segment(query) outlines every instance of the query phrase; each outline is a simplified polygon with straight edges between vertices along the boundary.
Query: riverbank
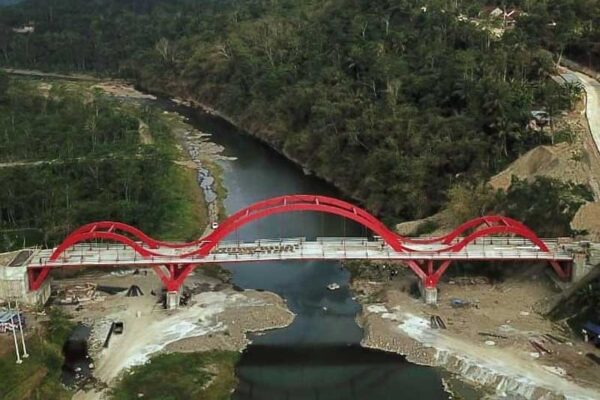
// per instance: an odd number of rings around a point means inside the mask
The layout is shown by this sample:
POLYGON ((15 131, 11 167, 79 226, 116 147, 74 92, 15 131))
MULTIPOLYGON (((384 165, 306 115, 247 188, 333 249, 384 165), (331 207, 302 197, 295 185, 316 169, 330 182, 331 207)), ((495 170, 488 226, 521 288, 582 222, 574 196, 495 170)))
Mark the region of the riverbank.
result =
POLYGON ((159 354, 181 352, 199 352, 219 350, 241 352, 249 342, 245 334, 286 326, 292 322, 294 317, 280 297, 271 293, 252 291, 237 291, 210 272, 200 268, 185 282, 192 294, 187 306, 171 311, 163 310, 159 297, 153 295, 160 293, 161 281, 153 274, 128 274, 124 276, 109 274, 81 277, 75 280, 62 281, 61 284, 75 284, 87 279, 104 286, 126 288, 137 284, 144 296, 127 297, 124 292, 114 295, 103 295, 86 304, 66 307, 75 320, 91 327, 89 343, 89 355, 94 360, 93 381, 88 382, 76 395, 74 399, 100 399, 108 393, 108 389, 118 384, 125 371, 133 367, 146 364, 159 354), (104 347, 112 321, 124 322, 124 332, 119 335, 112 335, 108 347, 104 347))
MULTIPOLYGON (((213 224, 217 223, 226 217, 223 201, 227 194, 221 178, 222 172, 218 162, 225 160, 231 161, 235 158, 223 156, 224 148, 210 140, 211 134, 198 130, 188 123, 188 119, 176 111, 162 111, 163 117, 167 121, 172 134, 177 142, 176 146, 184 155, 183 159, 175 161, 175 163, 194 172, 197 185, 193 185, 187 192, 199 192, 202 196, 196 196, 204 200, 200 206, 207 215, 203 235, 209 233, 213 224)), ((127 82, 116 80, 110 80, 97 83, 92 87, 119 99, 133 101, 157 101, 158 97, 154 94, 141 91, 127 82)), ((198 108, 212 115, 216 115, 232 123, 228 118, 209 108, 176 98, 172 100, 175 104, 198 108)))
POLYGON ((162 90, 155 88, 146 87, 142 84, 138 82, 138 86, 140 90, 161 97, 170 98, 174 103, 188 107, 197 109, 207 114, 221 119, 227 122, 236 128, 242 133, 250 136, 268 147, 275 152, 288 160, 296 166, 305 175, 312 175, 334 187, 341 192, 350 197, 355 201, 359 203, 364 204, 366 200, 356 195, 356 193, 351 194, 349 188, 343 186, 338 181, 310 169, 302 162, 293 156, 282 147, 268 140, 267 137, 274 136, 267 131, 263 131, 258 127, 250 126, 204 102, 198 100, 186 94, 185 91, 177 90, 173 93, 166 93, 162 90))
POLYGON ((60 382, 61 371, 60 367, 64 360, 62 353, 62 347, 74 325, 60 310, 50 309, 47 315, 42 316, 27 313, 26 343, 29 356, 20 364, 15 364, 15 356, 13 339, 12 335, 0 333, 0 378, 2 383, 0 387, 0 398, 4 400, 16 400, 36 398, 45 399, 67 400, 71 398, 72 393, 62 386, 60 382))
POLYGON ((552 295, 552 290, 542 272, 532 280, 513 278, 502 283, 491 283, 483 278, 448 281, 439 285, 438 307, 431 307, 409 294, 409 276, 390 282, 376 282, 363 279, 354 280, 353 288, 363 309, 357 319, 365 332, 362 346, 403 354, 409 361, 419 364, 439 367, 455 375, 460 379, 489 392, 489 398, 508 396, 527 399, 595 399, 600 388, 600 371, 586 355, 589 351, 599 353, 589 345, 569 336, 569 330, 536 314, 537 304, 552 295), (448 329, 433 329, 429 318, 437 315, 441 317, 448 329), (468 302, 469 306, 453 308, 449 301, 456 298, 468 302), (548 352, 541 352, 532 346, 532 341, 540 343, 548 352))
MULTIPOLYGON (((221 160, 229 160, 230 158, 222 156, 224 148, 210 140, 210 134, 199 131, 189 124, 184 116, 176 112, 170 111, 162 111, 162 117, 166 122, 174 141, 174 145, 181 155, 173 162, 185 170, 181 173, 185 176, 193 175, 194 179, 187 179, 182 186, 185 192, 197 200, 187 202, 196 205, 196 207, 203 216, 200 224, 204 227, 199 230, 202 235, 209 232, 213 224, 218 222, 225 217, 223 201, 227 193, 222 183, 220 166, 216 163, 221 160)), ((109 80, 95 84, 92 88, 124 101, 137 102, 154 101, 158 100, 155 95, 139 91, 133 86, 125 82, 109 80)), ((169 238, 182 239, 175 231, 169 238)), ((186 240, 193 240, 198 238, 187 235, 186 240)))

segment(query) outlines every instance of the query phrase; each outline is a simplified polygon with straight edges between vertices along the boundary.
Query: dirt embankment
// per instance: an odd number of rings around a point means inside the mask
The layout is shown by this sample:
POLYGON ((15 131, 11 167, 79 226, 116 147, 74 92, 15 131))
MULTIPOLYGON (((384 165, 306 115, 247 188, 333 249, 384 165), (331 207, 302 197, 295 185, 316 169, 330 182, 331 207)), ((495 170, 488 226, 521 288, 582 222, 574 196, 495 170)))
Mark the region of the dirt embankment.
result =
POLYGON ((595 212, 599 209, 600 193, 600 154, 594 141, 586 115, 586 105, 585 100, 578 103, 572 112, 565 113, 556 120, 555 132, 569 131, 573 134, 568 141, 551 146, 540 146, 529 151, 514 162, 503 171, 490 179, 490 186, 499 189, 505 189, 510 185, 511 177, 515 176, 521 179, 533 179, 538 176, 543 176, 586 185, 592 190, 595 201, 583 205, 575 216, 571 224, 573 229, 587 231, 589 240, 600 240, 600 213, 595 212))
POLYGON ((517 277, 500 284, 492 284, 484 278, 466 278, 440 283, 439 305, 435 307, 425 305, 422 300, 411 297, 406 290, 406 278, 388 283, 361 281, 354 281, 354 288, 363 304, 363 310, 357 321, 365 328, 364 346, 403 354, 412 362, 444 368, 461 379, 488 390, 495 396, 511 396, 528 399, 597 399, 600 395, 600 368, 585 355, 589 353, 600 354, 598 350, 576 338, 570 337, 564 326, 552 323, 536 313, 537 306, 555 293, 544 274, 540 272, 527 280, 517 277), (440 316, 447 329, 431 327, 431 316, 440 316), (469 302, 468 306, 454 308, 450 303, 452 298, 469 302), (541 351, 532 342, 538 343, 546 351, 541 351))
MULTIPOLYGON (((237 291, 217 278, 205 274, 199 269, 186 282, 193 294, 187 306, 171 311, 164 310, 156 293, 160 293, 161 282, 153 273, 123 276, 105 275, 88 278, 101 285, 126 288, 134 284, 140 287, 144 295, 137 297, 127 297, 124 292, 114 295, 102 295, 95 300, 79 306, 66 306, 75 319, 92 327, 89 342, 89 353, 94 362, 93 375, 97 382, 89 382, 85 389, 77 393, 74 399, 102 399, 107 390, 129 367, 145 363, 154 355, 160 352, 191 352, 218 349, 223 350, 242 351, 249 342, 245 333, 273 329, 286 326, 293 322, 294 316, 287 308, 283 299, 273 293, 250 291, 237 291), (113 335, 107 348, 103 346, 113 321, 124 322, 123 334, 113 335)), ((84 275, 61 283, 81 283, 87 281, 84 275)))

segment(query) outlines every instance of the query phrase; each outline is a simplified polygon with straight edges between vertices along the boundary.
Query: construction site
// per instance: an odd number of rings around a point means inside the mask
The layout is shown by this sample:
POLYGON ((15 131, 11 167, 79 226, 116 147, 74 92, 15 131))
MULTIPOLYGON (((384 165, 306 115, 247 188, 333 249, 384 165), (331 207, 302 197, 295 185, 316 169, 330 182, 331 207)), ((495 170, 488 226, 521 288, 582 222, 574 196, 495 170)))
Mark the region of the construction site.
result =
MULTIPOLYGON (((228 282, 228 274, 219 268, 204 270, 199 269, 190 279, 186 289, 182 296, 179 310, 165 310, 165 295, 160 281, 153 271, 128 270, 96 271, 67 271, 60 273, 50 286, 52 295, 48 302, 67 312, 78 326, 65 347, 66 364, 63 380, 76 390, 81 389, 74 398, 98 398, 126 368, 145 363, 153 355, 162 351, 199 351, 213 349, 240 351, 248 344, 246 333, 285 326, 291 323, 294 317, 281 298, 271 293, 248 290, 243 292, 235 289, 228 282)), ((18 358, 23 359, 23 346, 38 325, 48 318, 44 312, 37 312, 37 307, 29 305, 21 308, 31 317, 31 326, 25 324, 25 317, 21 321, 24 334, 22 340, 18 326, 16 331, 18 358)), ((12 336, 0 333, 2 353, 16 352, 12 336)), ((13 300, 11 310, 0 308, 0 321, 5 315, 16 316, 13 300)), ((14 317, 14 327, 18 323, 14 317)), ((0 322, 0 330, 4 325, 0 322)))
POLYGON ((475 385, 487 388, 491 397, 517 394, 525 398, 561 399, 566 398, 595 399, 600 388, 600 350, 590 335, 574 331, 567 317, 561 318, 559 309, 569 303, 568 292, 563 292, 549 276, 543 266, 526 268, 521 271, 499 279, 492 279, 488 276, 458 275, 449 278, 439 286, 439 303, 433 307, 424 304, 414 296, 414 280, 401 272, 392 279, 382 279, 393 266, 374 266, 374 275, 358 277, 352 285, 363 310, 357 320, 365 330, 364 346, 403 354, 411 361, 419 364, 442 367, 475 385))

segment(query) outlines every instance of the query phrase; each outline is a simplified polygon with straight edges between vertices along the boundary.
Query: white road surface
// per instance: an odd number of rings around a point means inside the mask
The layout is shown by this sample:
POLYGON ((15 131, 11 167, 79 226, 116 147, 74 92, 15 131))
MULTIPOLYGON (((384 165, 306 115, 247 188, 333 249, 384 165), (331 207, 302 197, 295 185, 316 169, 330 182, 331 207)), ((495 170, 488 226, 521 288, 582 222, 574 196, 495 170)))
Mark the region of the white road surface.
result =
POLYGON ((583 86, 587 95, 586 114, 593 139, 598 150, 600 153, 600 82, 580 72, 568 71, 568 72, 560 75, 568 82, 572 82, 576 81, 580 82, 583 86))

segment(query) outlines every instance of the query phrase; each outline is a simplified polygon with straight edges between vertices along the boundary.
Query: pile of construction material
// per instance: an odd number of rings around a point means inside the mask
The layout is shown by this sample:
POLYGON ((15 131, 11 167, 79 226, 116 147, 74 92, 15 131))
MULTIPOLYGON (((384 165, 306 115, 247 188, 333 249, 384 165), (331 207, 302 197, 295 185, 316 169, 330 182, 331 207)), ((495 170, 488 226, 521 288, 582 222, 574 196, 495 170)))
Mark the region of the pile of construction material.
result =
POLYGON ((142 290, 141 290, 139 286, 135 285, 132 285, 128 290, 126 294, 127 297, 133 297, 142 296, 144 295, 142 290))
POLYGON ((22 313, 12 310, 6 311, 0 311, 0 333, 11 332, 15 329, 19 329, 19 321, 24 329, 25 326, 25 319, 22 313))
POLYGON ((86 283, 78 285, 69 285, 63 286, 57 289, 57 301, 61 304, 79 304, 80 302, 91 301, 96 297, 97 285, 93 283, 86 283))
POLYGON ((446 325, 442 318, 438 315, 431 315, 430 318, 430 327, 433 329, 447 329, 446 325))

